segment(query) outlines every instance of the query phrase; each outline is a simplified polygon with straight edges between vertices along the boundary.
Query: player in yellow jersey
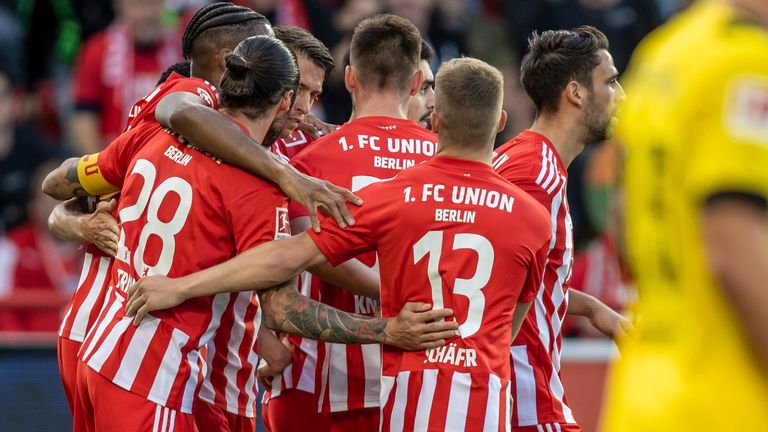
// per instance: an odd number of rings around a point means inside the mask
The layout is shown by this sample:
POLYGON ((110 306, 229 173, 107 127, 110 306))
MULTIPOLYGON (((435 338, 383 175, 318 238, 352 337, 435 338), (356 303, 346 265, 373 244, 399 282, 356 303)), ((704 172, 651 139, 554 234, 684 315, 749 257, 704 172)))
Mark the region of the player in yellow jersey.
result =
POLYGON ((647 38, 638 49, 626 79, 627 99, 617 131, 627 148, 626 175, 626 224, 628 254, 640 292, 635 311, 638 318, 636 334, 624 344, 622 357, 613 371, 603 428, 606 432, 644 431, 767 431, 768 423, 768 0, 700 1, 647 38))

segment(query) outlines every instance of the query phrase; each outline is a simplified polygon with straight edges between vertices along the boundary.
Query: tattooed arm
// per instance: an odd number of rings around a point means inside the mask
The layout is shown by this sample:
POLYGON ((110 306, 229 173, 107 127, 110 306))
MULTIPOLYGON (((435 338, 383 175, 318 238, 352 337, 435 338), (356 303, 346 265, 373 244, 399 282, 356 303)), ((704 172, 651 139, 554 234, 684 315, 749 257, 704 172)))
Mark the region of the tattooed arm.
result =
POLYGON ((431 305, 420 303, 407 303, 396 318, 373 318, 344 312, 306 297, 297 291, 293 281, 271 289, 260 291, 259 296, 267 326, 276 330, 312 339, 329 342, 350 344, 354 343, 365 344, 376 343, 392 345, 407 350, 420 350, 444 345, 446 339, 454 336, 457 325, 454 321, 431 322, 451 315, 452 311, 447 309, 431 310, 431 305))
POLYGON ((75 197, 83 197, 88 195, 80 182, 77 169, 79 158, 69 158, 63 162, 60 166, 47 175, 43 183, 42 188, 43 192, 55 199, 62 201, 75 197))

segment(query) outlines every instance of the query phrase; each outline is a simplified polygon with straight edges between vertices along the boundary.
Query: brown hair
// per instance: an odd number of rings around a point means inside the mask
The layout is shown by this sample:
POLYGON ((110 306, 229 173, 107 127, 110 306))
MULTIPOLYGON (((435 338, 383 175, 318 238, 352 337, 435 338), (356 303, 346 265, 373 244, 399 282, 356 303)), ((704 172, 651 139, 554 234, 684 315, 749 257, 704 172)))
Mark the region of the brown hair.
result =
POLYGON ((278 103, 285 93, 292 90, 295 95, 299 82, 298 64, 294 55, 282 42, 269 36, 254 36, 243 40, 225 60, 226 70, 221 80, 219 88, 222 107, 239 110, 251 118, 261 117, 270 107, 278 103))
POLYGON ((489 145, 496 133, 502 107, 503 93, 503 76, 496 68, 480 60, 472 58, 459 58, 448 61, 441 66, 435 78, 435 110, 439 119, 439 138, 441 143, 446 142, 464 147, 479 147, 489 145))
POLYGON ((305 56, 314 64, 324 71, 324 77, 327 78, 334 69, 334 61, 330 51, 327 46, 306 30, 294 26, 283 25, 274 27, 275 37, 283 42, 297 55, 301 55, 305 56))
POLYGON ((420 61, 421 39, 419 31, 411 22, 404 18, 389 14, 381 14, 366 19, 359 23, 353 33, 350 49, 350 63, 355 69, 362 86, 367 89, 374 90, 395 89, 401 92, 407 91, 412 77, 417 70, 420 61))
POLYGON ((555 113, 559 107, 560 96, 568 83, 575 80, 590 89, 592 88, 591 73, 602 61, 597 51, 609 48, 608 40, 602 32, 591 26, 584 26, 571 30, 546 31, 542 33, 533 32, 529 38, 529 48, 521 63, 521 81, 527 93, 534 103, 539 113, 546 112, 555 113))

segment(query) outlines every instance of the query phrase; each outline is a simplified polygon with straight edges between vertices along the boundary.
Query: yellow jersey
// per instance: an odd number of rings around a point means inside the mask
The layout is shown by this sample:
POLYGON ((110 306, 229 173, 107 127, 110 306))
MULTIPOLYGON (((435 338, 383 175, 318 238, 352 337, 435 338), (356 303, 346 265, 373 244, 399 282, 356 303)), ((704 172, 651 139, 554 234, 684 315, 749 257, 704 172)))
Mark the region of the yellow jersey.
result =
POLYGON ((768 380, 761 372, 736 313, 705 261, 699 217, 706 198, 717 192, 745 192, 768 198, 768 28, 753 23, 728 5, 702 0, 647 37, 638 49, 625 79, 627 100, 621 109, 616 133, 626 146, 625 184, 626 200, 626 236, 628 256, 640 295, 634 310, 637 318, 637 333, 623 344, 621 358, 614 367, 607 395, 603 429, 607 432, 640 431, 768 431, 768 380))

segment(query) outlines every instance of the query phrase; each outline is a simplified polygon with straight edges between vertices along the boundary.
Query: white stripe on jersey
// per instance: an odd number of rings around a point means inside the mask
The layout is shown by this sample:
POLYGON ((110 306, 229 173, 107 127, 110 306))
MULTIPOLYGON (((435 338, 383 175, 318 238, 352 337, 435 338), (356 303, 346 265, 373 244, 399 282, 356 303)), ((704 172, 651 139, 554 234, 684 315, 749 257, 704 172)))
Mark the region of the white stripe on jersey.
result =
POLYGON ((167 432, 172 432, 174 431, 176 412, 176 410, 170 410, 170 420, 167 432))
MULTIPOLYGON (((254 294, 250 291, 234 294, 236 298, 233 305, 233 322, 229 337, 226 356, 227 362, 222 372, 225 378, 225 388, 224 390, 228 411, 238 413, 238 399, 240 392, 237 379, 237 374, 243 367, 239 352, 239 349, 244 337, 245 331, 245 314, 254 294)), ((214 343, 216 339, 214 336, 214 343)))
POLYGON ((510 347, 514 365, 514 375, 516 386, 516 397, 514 401, 520 425, 524 426, 537 423, 536 390, 536 384, 533 369, 529 362, 527 351, 527 346, 523 345, 510 347))
POLYGON ((325 363, 330 363, 329 370, 329 404, 331 412, 343 411, 347 411, 347 394, 348 390, 347 375, 347 346, 343 344, 326 343, 326 358, 325 363))
MULTIPOLYGON (((92 263, 93 254, 87 252, 84 254, 84 258, 80 277, 76 286, 76 289, 81 289, 82 286, 86 278, 90 272, 90 268, 92 263)), ((60 327, 58 331, 59 335, 62 336, 63 329, 66 324, 73 309, 76 305, 72 304, 68 309, 65 314, 62 320, 60 327)), ((80 338, 79 342, 83 342, 80 338)), ((1 282, 0 285, 4 285, 1 282)), ((9 284, 10 287, 10 281, 9 284)))
POLYGON ((317 352, 318 342, 307 338, 302 338, 300 345, 302 351, 307 354, 303 364, 301 373, 296 388, 311 393, 315 393, 316 389, 315 377, 317 365, 317 352))
POLYGON ((190 366, 190 374, 185 385, 182 397, 182 406, 191 406, 194 402, 195 392, 199 378, 201 366, 203 369, 202 377, 206 377, 206 363, 199 350, 192 350, 187 355, 187 361, 190 366))
POLYGON ((96 327, 92 337, 89 334, 90 342, 86 348, 82 357, 87 362, 90 355, 93 350, 98 344, 102 336, 106 329, 113 320, 116 314, 122 306, 122 302, 116 299, 111 302, 109 307, 98 327, 96 327))
POLYGON ((512 402, 511 385, 512 384, 508 383, 505 391, 506 395, 506 401, 505 406, 506 410, 505 423, 505 432, 511 432, 512 414, 512 402))
POLYGON ((562 178, 559 172, 558 165, 554 153, 550 149, 549 156, 549 162, 554 176, 552 184, 547 188, 547 194, 551 194, 560 183, 562 178))
POLYGON ((546 163, 547 159, 547 154, 548 148, 546 143, 542 143, 542 166, 539 174, 535 182, 535 183, 540 185, 549 167, 548 163, 546 163))
MULTIPOLYGON (((165 405, 172 389, 173 384, 175 380, 182 361, 181 350, 183 346, 187 343, 189 336, 179 329, 173 328, 171 337, 161 362, 161 369, 159 370, 149 391, 148 399, 160 404, 165 405)), ((190 412, 192 407, 191 404, 188 406, 181 406, 184 411, 190 412)), ((114 382, 120 377, 116 376, 114 382)))
MULTIPOLYGON (((133 318, 125 317, 116 323, 99 348, 89 360, 88 365, 96 371, 99 372, 105 362, 112 352, 112 349, 120 336, 127 331, 128 328, 132 323, 133 318)), ((118 383, 125 388, 129 389, 133 381, 129 381, 118 383)), ((122 304, 120 301, 120 307, 122 304)))
MULTIPOLYGON (((70 332, 70 339, 82 342, 85 336, 87 330, 89 318, 93 308, 96 302, 102 293, 102 289, 106 278, 111 260, 109 257, 101 257, 99 260, 97 274, 92 284, 88 288, 88 294, 76 313, 70 332)), ((87 288, 78 283, 78 289, 87 288)), ((87 273, 85 266, 83 270, 87 273)))
MULTIPOLYGON (((230 293, 226 292, 215 295, 212 304, 212 314, 211 321, 200 341, 206 340, 211 343, 206 343, 207 353, 207 361, 202 364, 206 373, 203 373, 204 379, 198 397, 214 405, 215 397, 215 391, 210 381, 210 375, 206 372, 209 368, 208 362, 211 362, 216 353, 216 348, 212 338, 220 324, 221 318, 229 303, 230 293)), ((189 381, 185 390, 185 394, 190 384, 189 381)))
POLYGON ((546 179, 539 185, 544 189, 547 189, 551 181, 559 176, 559 173, 557 169, 557 166, 552 163, 552 149, 546 148, 547 154, 545 159, 542 163, 548 164, 547 175, 546 179))
POLYGON ((447 416, 445 425, 447 431, 455 431, 460 432, 465 430, 465 425, 467 416, 469 399, 471 386, 471 375, 468 373, 453 372, 451 383, 450 393, 447 410, 447 416))
POLYGON ((499 428, 499 419, 500 415, 499 411, 500 397, 502 387, 500 379, 494 375, 489 375, 488 389, 488 397, 486 407, 485 420, 483 430, 485 432, 498 432, 499 428))
POLYGON ((145 354, 161 320, 147 314, 138 327, 130 342, 126 352, 131 354, 124 357, 117 372, 116 376, 120 377, 125 381, 128 388, 130 389, 135 379, 145 354))
POLYGON ((364 387, 364 407, 369 408, 378 406, 378 400, 380 388, 381 366, 381 346, 377 344, 365 344, 361 346, 363 358, 366 385, 364 387), (368 385, 368 383, 376 383, 373 385, 368 385))
POLYGON ((152 429, 153 432, 156 432, 160 430, 159 427, 161 423, 162 412, 163 408, 160 405, 156 405, 156 409, 155 414, 154 421, 152 429))
POLYGON ((421 389, 420 392, 415 416, 414 431, 418 431, 427 430, 429 423, 429 419, 435 392, 437 380, 438 370, 436 369, 427 369, 422 372, 423 376, 421 389))
POLYGON ((390 398, 390 394, 395 383, 395 378, 393 377, 382 375, 381 380, 381 387, 379 403, 380 409, 380 431, 384 430, 383 429, 383 425, 384 417, 383 412, 387 402, 390 398))
POLYGON ((549 383, 550 389, 552 394, 556 400, 562 407, 563 415, 567 423, 576 423, 571 410, 563 401, 564 389, 559 377, 558 372, 553 364, 552 374, 551 374, 549 383))
POLYGON ((399 373, 396 378, 396 386, 394 403, 391 415, 390 428, 391 431, 401 431, 404 429, 405 411, 406 402, 408 402, 408 384, 411 372, 405 371, 399 373))

